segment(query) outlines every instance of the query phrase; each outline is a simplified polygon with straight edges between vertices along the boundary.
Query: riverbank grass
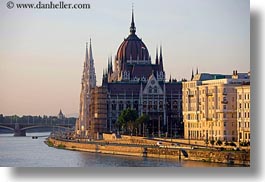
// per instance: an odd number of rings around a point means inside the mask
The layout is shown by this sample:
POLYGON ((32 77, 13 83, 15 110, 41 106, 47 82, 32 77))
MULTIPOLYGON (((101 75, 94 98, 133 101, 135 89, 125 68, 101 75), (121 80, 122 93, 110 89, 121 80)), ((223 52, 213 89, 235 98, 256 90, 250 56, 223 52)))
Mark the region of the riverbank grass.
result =
POLYGON ((50 141, 48 140, 44 142, 50 147, 54 147, 54 144, 50 141))
POLYGON ((62 144, 60 144, 56 147, 59 149, 65 149, 66 146, 62 144))

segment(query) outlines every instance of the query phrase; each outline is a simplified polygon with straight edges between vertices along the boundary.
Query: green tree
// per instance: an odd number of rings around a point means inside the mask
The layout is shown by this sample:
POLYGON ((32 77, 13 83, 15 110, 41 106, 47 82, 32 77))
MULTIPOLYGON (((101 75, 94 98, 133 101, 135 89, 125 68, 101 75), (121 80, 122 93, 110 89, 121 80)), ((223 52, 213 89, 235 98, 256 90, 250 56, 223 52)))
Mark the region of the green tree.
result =
MULTIPOLYGON (((144 114, 143 115, 137 118, 136 123, 137 129, 139 129, 139 133, 141 133, 141 129, 143 128, 143 130, 144 130, 146 125, 148 125, 148 124, 150 120, 149 116, 144 114)), ((144 134, 144 133, 143 131, 143 136, 144 134)))
POLYGON ((138 114, 136 110, 133 110, 129 108, 130 109, 123 110, 119 116, 117 122, 117 124, 119 128, 119 130, 122 129, 122 131, 129 129, 129 132, 130 131, 132 132, 134 128, 134 124, 137 118, 138 118, 138 114), (128 127, 129 125, 129 128, 128 127))
POLYGON ((136 127, 136 122, 134 121, 128 121, 127 124, 127 128, 130 132, 130 135, 133 135, 133 132, 136 127))

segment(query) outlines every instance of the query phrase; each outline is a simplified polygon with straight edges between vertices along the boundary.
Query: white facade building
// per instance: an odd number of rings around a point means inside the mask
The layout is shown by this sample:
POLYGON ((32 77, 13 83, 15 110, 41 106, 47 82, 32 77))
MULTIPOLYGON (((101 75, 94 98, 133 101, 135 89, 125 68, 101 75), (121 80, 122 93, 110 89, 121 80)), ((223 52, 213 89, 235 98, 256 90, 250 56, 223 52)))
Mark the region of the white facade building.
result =
POLYGON ((233 141, 237 141, 237 94, 236 87, 241 85, 250 81, 248 73, 238 73, 235 70, 232 75, 209 74, 207 73, 196 74, 191 81, 183 82, 182 85, 183 107, 184 135, 184 139, 192 139, 210 141, 210 140, 233 141))

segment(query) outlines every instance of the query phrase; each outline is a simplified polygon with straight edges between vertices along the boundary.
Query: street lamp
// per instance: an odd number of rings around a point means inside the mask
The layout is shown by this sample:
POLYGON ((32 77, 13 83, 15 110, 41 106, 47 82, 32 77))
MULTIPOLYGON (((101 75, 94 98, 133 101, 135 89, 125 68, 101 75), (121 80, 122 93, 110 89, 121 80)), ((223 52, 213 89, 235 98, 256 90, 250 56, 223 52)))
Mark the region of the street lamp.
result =
POLYGON ((160 138, 161 137, 160 132, 160 120, 161 116, 159 114, 158 127, 158 137, 160 138))
POLYGON ((214 138, 213 134, 214 136, 213 129, 214 121, 212 119, 212 127, 211 125, 212 133, 211 131, 212 138, 211 136, 212 139, 211 141, 212 149, 214 144, 213 140, 214 142, 214 138))
MULTIPOLYGON (((169 122, 168 119, 168 115, 166 119, 167 119, 167 125, 166 123, 167 127, 167 134, 168 136, 169 131, 169 125, 168 127, 169 122)), ((166 136, 166 137, 167 137, 167 136, 166 136)))
POLYGON ((82 125, 81 128, 81 140, 84 136, 84 125, 82 125))
POLYGON ((172 120, 170 118, 170 122, 171 132, 170 137, 171 135, 171 143, 172 141, 172 129, 173 131, 172 126, 172 120))
POLYGON ((206 130, 206 145, 208 148, 208 130, 206 130))
POLYGON ((190 123, 188 121, 188 139, 190 145, 190 123))

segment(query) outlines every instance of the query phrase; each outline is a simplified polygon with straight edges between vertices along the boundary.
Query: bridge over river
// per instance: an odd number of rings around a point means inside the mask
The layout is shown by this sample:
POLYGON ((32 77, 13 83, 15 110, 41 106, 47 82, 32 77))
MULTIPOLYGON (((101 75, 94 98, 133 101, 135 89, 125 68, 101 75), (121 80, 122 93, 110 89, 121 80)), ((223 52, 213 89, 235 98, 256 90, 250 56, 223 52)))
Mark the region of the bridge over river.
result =
POLYGON ((71 124, 26 124, 14 123, 8 124, 0 123, 0 128, 4 128, 10 130, 14 132, 14 136, 26 136, 26 131, 30 129, 37 128, 59 128, 66 129, 70 129, 74 126, 71 124))

